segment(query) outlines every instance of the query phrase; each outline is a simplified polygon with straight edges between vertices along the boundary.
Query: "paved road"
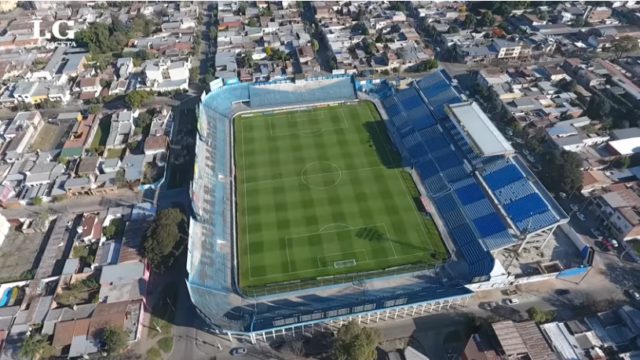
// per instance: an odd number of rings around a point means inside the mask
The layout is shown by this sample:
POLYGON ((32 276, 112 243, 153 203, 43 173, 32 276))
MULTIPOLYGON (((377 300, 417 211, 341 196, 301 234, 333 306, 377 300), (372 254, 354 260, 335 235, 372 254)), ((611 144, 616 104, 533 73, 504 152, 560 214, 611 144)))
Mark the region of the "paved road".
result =
POLYGON ((140 202, 141 193, 135 192, 128 189, 121 189, 113 193, 102 196, 83 196, 54 203, 48 204, 44 204, 40 206, 26 206, 16 209, 3 209, 2 214, 8 218, 22 218, 31 217, 38 214, 45 213, 53 214, 76 213, 96 211, 110 206, 127 205, 135 204, 140 202))

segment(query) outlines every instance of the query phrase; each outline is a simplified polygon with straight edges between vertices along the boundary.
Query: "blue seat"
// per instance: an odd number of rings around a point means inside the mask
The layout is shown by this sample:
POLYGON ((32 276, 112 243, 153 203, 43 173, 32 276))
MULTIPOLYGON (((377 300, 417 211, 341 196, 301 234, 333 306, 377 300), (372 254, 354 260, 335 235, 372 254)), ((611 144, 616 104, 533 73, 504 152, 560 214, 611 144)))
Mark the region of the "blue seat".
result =
POLYGON ((511 164, 498 169, 499 170, 489 172, 484 174, 485 181, 493 191, 501 188, 509 184, 524 178, 524 174, 515 165, 511 164))
POLYGON ((506 230, 506 228, 499 216, 495 212, 478 218, 473 220, 473 222, 477 229, 479 234, 483 238, 506 230))
POLYGON ((471 184, 456 190, 456 193, 462 204, 465 205, 472 203, 485 198, 485 196, 482 190, 478 184, 474 182, 471 184))

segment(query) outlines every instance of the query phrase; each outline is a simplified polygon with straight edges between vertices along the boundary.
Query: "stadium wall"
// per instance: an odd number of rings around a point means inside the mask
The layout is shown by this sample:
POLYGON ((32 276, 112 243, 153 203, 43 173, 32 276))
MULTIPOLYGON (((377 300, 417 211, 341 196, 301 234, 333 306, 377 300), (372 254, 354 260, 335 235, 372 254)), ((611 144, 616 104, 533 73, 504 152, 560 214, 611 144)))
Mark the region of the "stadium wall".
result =
MULTIPOLYGON (((339 326, 342 322, 353 319, 365 324, 392 319, 426 314, 446 307, 464 305, 473 291, 502 288, 512 285, 516 279, 508 274, 478 239, 476 249, 482 253, 478 263, 467 263, 459 243, 449 238, 449 230, 439 217, 434 217, 453 258, 447 270, 457 283, 464 278, 466 286, 454 288, 437 287, 414 290, 421 285, 403 289, 385 288, 345 294, 345 289, 354 289, 356 285, 337 285, 320 289, 316 288, 276 294, 266 297, 249 298, 238 289, 236 275, 234 185, 232 121, 234 116, 246 113, 265 111, 275 111, 365 99, 372 100, 385 120, 392 140, 407 162, 412 163, 409 153, 402 145, 402 136, 391 123, 385 108, 377 96, 388 96, 394 92, 390 87, 384 87, 379 93, 374 82, 355 85, 372 96, 355 92, 352 79, 343 75, 304 81, 297 89, 296 83, 288 81, 253 85, 216 83, 217 88, 202 98, 202 104, 198 110, 198 137, 196 143, 196 158, 190 192, 194 209, 190 230, 187 269, 190 275, 186 280, 190 295, 199 312, 211 326, 210 331, 255 341, 266 340, 283 335, 297 334, 323 326, 339 326), (324 80, 337 82, 338 91, 304 91, 305 84, 312 88, 324 80), (342 291, 320 301, 302 300, 306 295, 334 289, 342 291), (283 91, 297 90, 295 96, 287 94, 287 101, 252 101, 252 96, 266 96, 278 100, 283 91), (286 303, 291 305, 277 307, 269 304, 286 303), (471 278, 460 275, 474 273, 471 278)), ((438 95, 439 102, 457 98, 455 92, 444 88, 442 96, 438 95)), ((428 104, 435 117, 443 116, 442 103, 428 104)), ((423 195, 428 194, 421 181, 416 182, 423 195)), ((413 171, 414 178, 420 180, 419 174, 413 171)), ((429 81, 421 85, 428 89, 429 81)), ((433 214, 439 215, 436 205, 433 214)), ((438 80, 437 86, 442 87, 442 81, 438 80)))
MULTIPOLYGON (((281 94, 283 88, 296 88, 295 83, 261 84, 255 85, 241 84, 219 85, 209 94, 203 94, 202 103, 198 110, 198 137, 196 143, 196 159, 194 163, 194 178, 191 184, 190 194, 192 199, 193 215, 191 219, 187 268, 189 275, 186 280, 190 295, 199 312, 210 325, 210 331, 228 335, 232 337, 242 337, 255 341, 279 334, 288 334, 320 324, 334 325, 349 319, 356 319, 365 323, 387 319, 411 316, 462 304, 473 294, 467 288, 459 287, 449 289, 440 287, 420 289, 413 286, 402 289, 378 289, 354 294, 329 296, 319 303, 300 301, 302 293, 314 294, 316 289, 309 289, 298 293, 296 306, 280 308, 270 305, 259 298, 251 299, 242 295, 237 286, 235 246, 233 182, 234 171, 232 157, 232 120, 235 115, 251 112, 288 109, 320 104, 353 101, 357 99, 352 78, 348 76, 332 76, 327 78, 311 79, 303 83, 313 88, 316 82, 335 82, 337 91, 312 91, 314 98, 309 98, 309 92, 296 91, 299 101, 291 103, 270 102, 269 106, 263 106, 264 101, 256 101, 260 106, 252 106, 251 94, 261 96, 272 89, 279 90, 272 94, 281 94), (401 303, 384 299, 402 298, 406 299, 401 303), (361 305, 368 301, 373 303, 366 308, 361 305), (259 87, 260 91, 252 91, 251 86, 259 87)), ((290 294, 279 294, 268 298, 275 301, 279 296, 286 302, 290 294)), ((348 288, 354 289, 354 285, 345 284, 348 288)))

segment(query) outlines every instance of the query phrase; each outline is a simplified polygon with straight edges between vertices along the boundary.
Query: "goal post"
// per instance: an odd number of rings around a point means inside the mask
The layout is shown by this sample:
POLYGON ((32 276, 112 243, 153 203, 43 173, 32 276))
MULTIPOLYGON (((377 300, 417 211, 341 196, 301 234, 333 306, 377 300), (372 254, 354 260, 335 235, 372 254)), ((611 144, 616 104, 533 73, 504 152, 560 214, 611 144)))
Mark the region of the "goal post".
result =
POLYGON ((343 268, 355 266, 357 263, 355 259, 348 259, 346 260, 335 261, 334 264, 334 268, 338 269, 343 268))

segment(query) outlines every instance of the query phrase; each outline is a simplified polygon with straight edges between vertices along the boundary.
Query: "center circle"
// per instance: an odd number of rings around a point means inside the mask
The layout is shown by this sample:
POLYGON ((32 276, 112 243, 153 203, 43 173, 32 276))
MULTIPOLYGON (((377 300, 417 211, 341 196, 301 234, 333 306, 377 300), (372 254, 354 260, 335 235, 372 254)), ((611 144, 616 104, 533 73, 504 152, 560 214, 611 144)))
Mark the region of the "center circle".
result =
POLYGON ((317 162, 313 162, 306 165, 301 172, 301 181, 312 189, 326 189, 337 185, 341 178, 342 174, 341 169, 336 165, 330 162, 322 161, 317 162))

